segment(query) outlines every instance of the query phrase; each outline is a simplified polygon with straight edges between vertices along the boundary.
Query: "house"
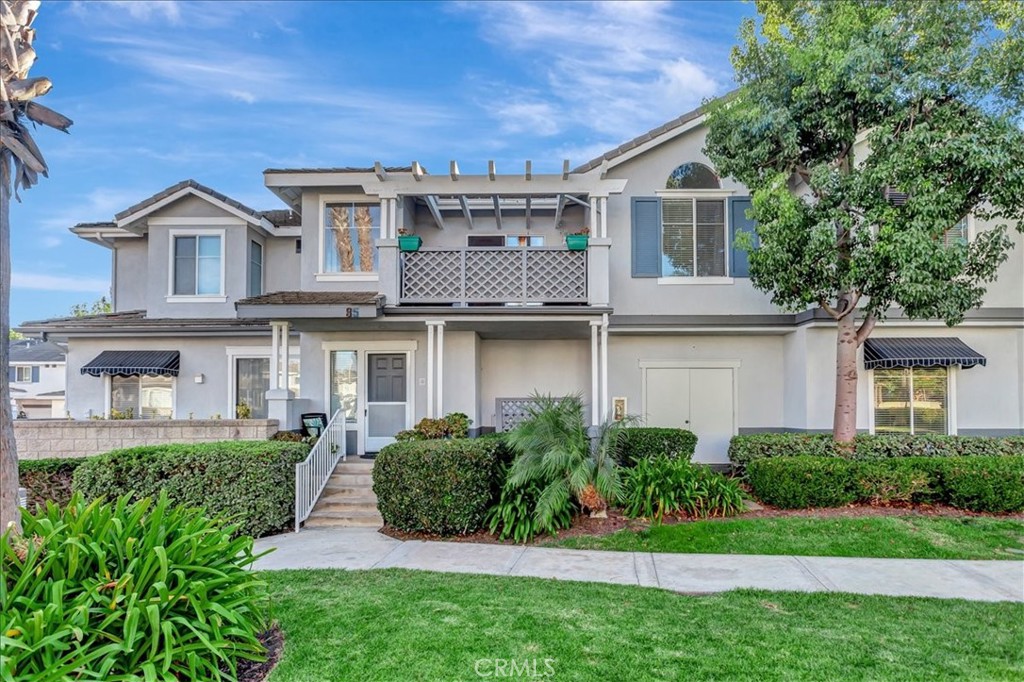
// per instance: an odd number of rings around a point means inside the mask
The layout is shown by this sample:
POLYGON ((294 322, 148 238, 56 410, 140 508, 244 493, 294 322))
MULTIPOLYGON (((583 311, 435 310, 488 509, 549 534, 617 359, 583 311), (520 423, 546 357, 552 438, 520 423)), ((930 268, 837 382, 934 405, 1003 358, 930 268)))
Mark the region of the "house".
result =
POLYGON ((19 339, 10 341, 8 376, 10 384, 13 415, 17 418, 28 419, 63 418, 65 414, 65 385, 66 351, 62 346, 52 342, 44 342, 38 339, 19 339))
MULTIPOLYGON (((835 325, 818 311, 784 312, 749 282, 746 252, 735 246, 738 233, 752 230, 747 189, 718 175, 702 152, 706 130, 700 109, 675 119, 575 169, 536 174, 528 161, 521 171, 464 173, 454 161, 444 172, 427 173, 421 166, 266 169, 264 184, 287 208, 258 211, 189 179, 121 211, 110 222, 78 224, 73 233, 113 252, 112 314, 23 323, 21 330, 68 343, 68 411, 76 420, 130 410, 135 418, 269 416, 294 429, 303 413, 344 413, 349 452, 375 452, 421 418, 464 411, 477 431, 507 428, 518 420, 532 392, 584 394, 594 425, 614 413, 638 414, 650 425, 686 427, 699 434, 697 460, 724 463, 729 438, 738 433, 830 430, 834 391, 835 325), (586 250, 567 250, 564 236, 590 230, 586 250)), ((952 330, 939 321, 910 321, 896 311, 875 330, 861 360, 858 426, 862 431, 999 435, 1024 433, 1024 242, 1014 231, 1015 246, 980 307, 952 330)), ((949 240, 968 239, 991 225, 969 217, 946 233, 949 240)))

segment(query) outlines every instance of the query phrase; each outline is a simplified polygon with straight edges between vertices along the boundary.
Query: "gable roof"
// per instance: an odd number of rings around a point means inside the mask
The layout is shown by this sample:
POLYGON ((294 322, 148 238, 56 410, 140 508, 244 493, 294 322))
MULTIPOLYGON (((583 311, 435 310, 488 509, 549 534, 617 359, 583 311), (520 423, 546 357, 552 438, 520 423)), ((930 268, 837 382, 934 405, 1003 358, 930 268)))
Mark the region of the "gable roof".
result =
POLYGON ((147 209, 184 190, 190 189, 197 193, 206 195, 257 220, 262 217, 260 212, 245 205, 192 179, 187 179, 168 187, 124 210, 114 215, 118 224, 135 214, 146 212, 147 209))
POLYGON ((37 339, 25 339, 10 342, 9 363, 60 363, 65 361, 66 355, 65 349, 55 343, 42 341, 37 339))
MULTIPOLYGON (((707 102, 698 107, 674 119, 648 131, 630 140, 574 169, 572 173, 586 173, 599 167, 606 161, 611 161, 644 144, 655 140, 659 137, 676 130, 703 117, 706 112, 707 102)), ((733 97, 739 90, 733 90, 713 100, 717 101, 733 97)))

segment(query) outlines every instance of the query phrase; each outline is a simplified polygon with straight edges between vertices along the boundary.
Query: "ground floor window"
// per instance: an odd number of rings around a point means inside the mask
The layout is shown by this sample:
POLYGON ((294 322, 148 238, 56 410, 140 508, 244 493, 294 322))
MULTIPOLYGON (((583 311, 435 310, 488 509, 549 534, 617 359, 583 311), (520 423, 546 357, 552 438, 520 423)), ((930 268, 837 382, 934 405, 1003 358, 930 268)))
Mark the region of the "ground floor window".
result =
POLYGON ((146 419, 171 419, 173 415, 173 378, 165 376, 111 376, 111 416, 119 415, 123 418, 146 419))
POLYGON ((948 367, 915 367, 908 368, 874 369, 873 395, 874 405, 874 429, 877 434, 946 434, 948 430, 948 367))
POLYGON ((331 351, 330 356, 330 377, 331 399, 330 413, 333 415, 338 409, 342 409, 348 424, 356 424, 357 416, 357 400, 358 359, 356 351, 331 351))
MULTIPOLYGON (((268 419, 268 407, 266 395, 270 388, 270 357, 266 355, 247 357, 235 356, 233 365, 234 379, 233 411, 236 418, 268 419)), ((298 356, 291 356, 288 365, 288 388, 295 396, 299 396, 300 384, 300 364, 298 356)))

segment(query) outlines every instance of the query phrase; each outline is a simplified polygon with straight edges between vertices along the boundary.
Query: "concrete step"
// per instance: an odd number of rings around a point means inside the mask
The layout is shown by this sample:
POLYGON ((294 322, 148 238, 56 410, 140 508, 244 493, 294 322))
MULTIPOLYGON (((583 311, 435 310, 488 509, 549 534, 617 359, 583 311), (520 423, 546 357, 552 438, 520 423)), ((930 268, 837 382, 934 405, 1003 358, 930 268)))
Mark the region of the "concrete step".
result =
POLYGON ((352 459, 346 461, 342 461, 337 464, 335 469, 335 473, 370 474, 373 469, 373 462, 368 462, 364 460, 352 459))
POLYGON ((370 474, 358 473, 333 473, 328 480, 328 485, 333 485, 347 487, 363 487, 367 488, 372 486, 372 477, 370 474))
POLYGON ((315 508, 316 512, 361 513, 365 513, 378 514, 377 506, 375 502, 330 502, 320 501, 315 508))
POLYGON ((376 506, 378 499, 369 489, 358 488, 343 492, 335 492, 325 489, 318 500, 318 504, 343 503, 357 503, 368 504, 376 506))
POLYGON ((328 482, 324 488, 321 497, 334 495, 361 496, 372 496, 376 499, 371 485, 353 485, 328 482))
POLYGON ((383 520, 377 511, 323 511, 315 509, 305 523, 307 527, 365 527, 378 528, 383 525, 383 520))

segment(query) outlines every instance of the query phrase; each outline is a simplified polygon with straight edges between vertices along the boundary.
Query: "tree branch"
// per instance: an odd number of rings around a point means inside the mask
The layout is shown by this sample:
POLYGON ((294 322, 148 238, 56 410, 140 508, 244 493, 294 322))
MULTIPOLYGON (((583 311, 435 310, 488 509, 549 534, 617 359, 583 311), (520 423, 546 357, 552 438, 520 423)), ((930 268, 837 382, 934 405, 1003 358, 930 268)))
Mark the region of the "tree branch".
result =
POLYGON ((862 345, 871 333, 877 322, 877 317, 873 314, 869 314, 864 320, 856 332, 856 338, 858 346, 862 345))

